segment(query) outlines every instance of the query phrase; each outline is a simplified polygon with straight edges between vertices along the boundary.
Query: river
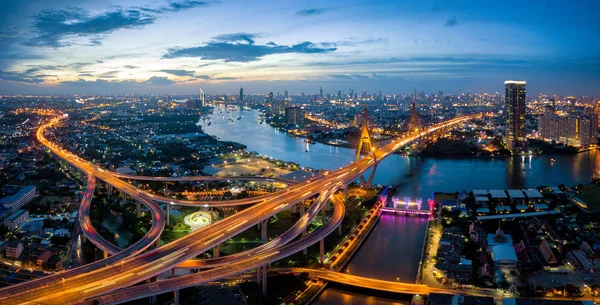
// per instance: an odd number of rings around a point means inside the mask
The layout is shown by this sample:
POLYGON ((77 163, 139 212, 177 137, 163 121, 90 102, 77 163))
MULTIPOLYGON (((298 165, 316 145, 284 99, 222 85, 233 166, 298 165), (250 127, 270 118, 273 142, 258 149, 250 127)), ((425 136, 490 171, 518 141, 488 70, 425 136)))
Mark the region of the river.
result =
MULTIPOLYGON (((572 185, 589 182, 595 168, 600 168, 600 155, 596 150, 575 155, 542 155, 506 158, 455 158, 438 159, 392 155, 380 162, 373 183, 385 185, 398 185, 396 195, 402 198, 406 196, 426 198, 430 198, 433 192, 458 192, 462 190, 485 189, 533 188, 540 185, 555 186, 561 184, 572 185)), ((356 150, 318 143, 308 146, 309 152, 303 138, 291 136, 268 125, 258 123, 259 112, 238 110, 227 112, 223 109, 223 115, 219 114, 219 110, 215 108, 215 113, 204 122, 204 130, 209 134, 217 136, 220 140, 235 141, 246 145, 248 150, 279 159, 296 162, 301 165, 317 169, 336 169, 353 161, 356 150)), ((418 218, 409 218, 384 215, 348 266, 349 273, 383 279, 414 282, 426 224, 425 220, 418 218)), ((352 293, 340 287, 324 290, 314 304, 369 304, 386 305, 411 303, 406 300, 392 300, 352 293)))

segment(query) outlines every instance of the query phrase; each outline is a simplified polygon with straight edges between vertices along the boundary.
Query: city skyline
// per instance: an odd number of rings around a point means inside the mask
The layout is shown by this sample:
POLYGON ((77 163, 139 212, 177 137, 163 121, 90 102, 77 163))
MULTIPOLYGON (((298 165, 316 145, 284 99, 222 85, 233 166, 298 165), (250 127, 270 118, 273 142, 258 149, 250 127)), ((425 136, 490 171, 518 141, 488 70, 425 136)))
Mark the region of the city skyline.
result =
POLYGON ((352 88, 357 92, 409 93, 415 87, 426 92, 502 92, 502 81, 509 79, 527 79, 529 94, 546 93, 569 95, 598 95, 599 62, 595 52, 598 46, 598 24, 594 22, 593 12, 597 11, 599 5, 593 1, 578 2, 564 8, 560 2, 550 1, 540 8, 534 3, 519 4, 517 14, 511 3, 447 2, 435 1, 394 3, 358 1, 345 2, 337 1, 278 4, 274 2, 246 3, 223 1, 158 1, 148 5, 142 1, 111 2, 65 1, 55 2, 2 3, 0 33, 0 94, 87 94, 157 93, 190 94, 202 87, 206 92, 235 94, 243 86, 247 93, 281 92, 317 94, 321 86, 324 93, 332 94, 352 88))

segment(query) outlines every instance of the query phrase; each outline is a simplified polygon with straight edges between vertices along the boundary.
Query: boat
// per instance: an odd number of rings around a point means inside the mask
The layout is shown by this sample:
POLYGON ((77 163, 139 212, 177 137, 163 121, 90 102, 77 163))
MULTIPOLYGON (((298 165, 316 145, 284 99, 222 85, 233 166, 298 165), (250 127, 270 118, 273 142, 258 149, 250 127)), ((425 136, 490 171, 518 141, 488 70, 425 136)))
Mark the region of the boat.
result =
POLYGON ((241 116, 237 118, 238 121, 243 118, 241 117, 243 116, 241 116))
POLYGON ((317 143, 313 140, 308 138, 306 138, 304 142, 307 143, 311 144, 315 144, 317 143))
POLYGON ((206 125, 209 126, 210 126, 212 122, 210 122, 206 125))

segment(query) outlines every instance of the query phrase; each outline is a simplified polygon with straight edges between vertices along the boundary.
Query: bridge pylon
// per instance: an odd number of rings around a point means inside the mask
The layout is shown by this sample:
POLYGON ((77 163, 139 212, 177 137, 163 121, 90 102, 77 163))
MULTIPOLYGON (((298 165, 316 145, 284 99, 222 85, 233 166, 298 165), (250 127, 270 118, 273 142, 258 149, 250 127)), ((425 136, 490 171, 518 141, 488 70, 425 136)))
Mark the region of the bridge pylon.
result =
POLYGON ((417 141, 417 151, 421 151, 423 148, 424 141, 421 139, 420 135, 423 129, 423 126, 418 112, 416 106, 416 102, 415 104, 414 100, 411 106, 411 118, 409 122, 409 126, 408 131, 409 134, 419 134, 419 138, 417 141))
POLYGON ((367 181, 362 175, 360 178, 361 184, 369 186, 372 185, 372 181, 377 167, 378 162, 376 158, 375 151, 375 146, 374 146, 369 132, 368 125, 368 114, 366 106, 363 110, 363 124, 360 138, 357 149, 356 156, 356 161, 360 160, 361 153, 364 151, 368 154, 371 153, 375 161, 372 171, 367 181))

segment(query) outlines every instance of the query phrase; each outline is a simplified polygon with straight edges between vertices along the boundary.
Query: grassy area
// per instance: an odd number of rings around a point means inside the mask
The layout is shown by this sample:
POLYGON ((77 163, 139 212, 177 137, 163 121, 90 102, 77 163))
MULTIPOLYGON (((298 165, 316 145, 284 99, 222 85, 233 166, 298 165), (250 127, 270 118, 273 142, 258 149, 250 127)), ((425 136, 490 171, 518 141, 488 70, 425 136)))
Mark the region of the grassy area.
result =
POLYGON ((578 197, 586 203, 589 211, 593 211, 600 210, 600 186, 598 185, 587 185, 585 186, 584 186, 578 197))

